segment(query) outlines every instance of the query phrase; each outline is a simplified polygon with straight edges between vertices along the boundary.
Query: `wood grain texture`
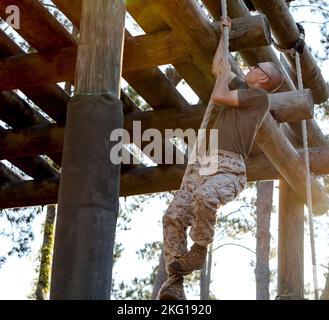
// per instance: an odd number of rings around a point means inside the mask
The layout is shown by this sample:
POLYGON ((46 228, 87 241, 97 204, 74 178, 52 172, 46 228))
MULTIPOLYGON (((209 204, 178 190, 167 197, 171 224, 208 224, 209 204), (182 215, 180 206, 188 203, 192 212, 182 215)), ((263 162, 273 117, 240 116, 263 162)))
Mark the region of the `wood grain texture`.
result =
POLYGON ((110 93, 119 96, 122 71, 122 63, 124 36, 125 14, 125 4, 123 0, 111 1, 104 0, 92 1, 88 1, 84 0, 82 8, 82 14, 83 18, 80 25, 80 36, 75 80, 76 94, 110 93))
POLYGON ((304 295, 304 202, 302 201, 285 181, 281 180, 279 190, 279 228, 278 251, 278 290, 277 295, 283 300, 290 300, 303 299, 304 295))

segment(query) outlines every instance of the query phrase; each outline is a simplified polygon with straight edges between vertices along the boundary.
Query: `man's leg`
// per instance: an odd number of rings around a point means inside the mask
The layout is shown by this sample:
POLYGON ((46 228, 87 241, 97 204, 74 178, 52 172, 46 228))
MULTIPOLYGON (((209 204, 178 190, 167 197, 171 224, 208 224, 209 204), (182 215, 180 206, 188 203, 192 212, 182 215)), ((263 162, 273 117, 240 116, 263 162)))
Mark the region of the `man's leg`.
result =
POLYGON ((238 175, 223 173, 222 173, 208 177, 196 190, 193 195, 192 202, 193 220, 191 230, 189 235, 195 243, 189 252, 178 258, 167 266, 169 271, 178 275, 186 275, 194 271, 202 268, 207 254, 207 245, 213 241, 214 233, 214 228, 216 221, 216 213, 220 205, 223 205, 235 199, 238 194, 242 191, 245 185, 246 181, 245 175, 238 175))
POLYGON ((169 272, 167 267, 171 261, 175 258, 173 257, 183 255, 187 250, 187 237, 186 230, 192 223, 192 213, 191 202, 193 193, 202 181, 194 170, 189 176, 185 178, 180 190, 176 192, 173 200, 169 206, 163 218, 163 246, 167 272, 168 272, 168 278, 164 283, 159 291, 157 300, 186 300, 183 284, 183 277, 169 272))
POLYGON ((243 179, 241 177, 231 174, 217 174, 206 179, 204 183, 197 188, 193 196, 192 202, 194 218, 190 233, 189 235, 194 242, 202 246, 206 246, 213 241, 214 233, 214 228, 216 221, 216 216, 218 208, 223 205, 234 200, 244 187, 243 179))
POLYGON ((176 192, 174 198, 163 217, 163 247, 166 266, 173 260, 175 256, 180 256, 186 253, 187 249, 187 235, 186 231, 188 227, 192 225, 193 214, 191 205, 193 193, 202 182, 201 178, 193 171, 185 180, 182 185, 180 190, 176 192))

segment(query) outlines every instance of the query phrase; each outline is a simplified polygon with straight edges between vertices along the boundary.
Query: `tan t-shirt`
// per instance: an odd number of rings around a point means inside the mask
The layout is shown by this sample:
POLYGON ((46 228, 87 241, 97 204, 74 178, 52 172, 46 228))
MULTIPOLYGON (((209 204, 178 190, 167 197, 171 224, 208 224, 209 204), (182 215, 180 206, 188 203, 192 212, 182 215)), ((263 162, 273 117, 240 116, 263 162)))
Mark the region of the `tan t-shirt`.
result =
POLYGON ((266 114, 269 110, 269 99, 267 91, 261 89, 249 88, 245 82, 240 77, 235 77, 230 84, 230 90, 238 89, 238 93, 239 107, 234 107, 226 106, 222 108, 214 124, 213 128, 218 129, 219 139, 219 149, 225 150, 241 154, 246 159, 250 151, 257 132, 266 114))

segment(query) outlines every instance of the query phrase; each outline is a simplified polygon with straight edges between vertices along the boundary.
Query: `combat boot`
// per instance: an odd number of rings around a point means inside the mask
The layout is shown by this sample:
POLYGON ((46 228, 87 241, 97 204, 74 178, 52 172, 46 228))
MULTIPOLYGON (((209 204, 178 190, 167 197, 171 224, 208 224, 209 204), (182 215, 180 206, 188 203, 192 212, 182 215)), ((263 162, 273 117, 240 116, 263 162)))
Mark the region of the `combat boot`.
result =
POLYGON ((199 245, 196 243, 194 243, 190 250, 185 254, 179 257, 175 257, 173 261, 168 265, 168 271, 171 273, 182 276, 187 275, 193 272, 193 271, 202 269, 206 260, 207 251, 207 247, 199 245))
POLYGON ((182 276, 179 276, 170 274, 168 280, 164 282, 164 283, 159 291, 157 298, 157 300, 186 300, 186 296, 184 290, 183 280, 184 280, 182 276))

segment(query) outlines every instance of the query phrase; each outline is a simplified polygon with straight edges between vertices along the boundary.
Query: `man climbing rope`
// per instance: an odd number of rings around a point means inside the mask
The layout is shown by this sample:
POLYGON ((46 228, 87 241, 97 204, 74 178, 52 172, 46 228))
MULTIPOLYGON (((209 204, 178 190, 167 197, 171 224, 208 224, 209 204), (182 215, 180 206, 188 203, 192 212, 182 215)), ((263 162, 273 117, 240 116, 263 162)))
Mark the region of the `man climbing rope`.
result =
MULTIPOLYGON (((186 299, 183 286, 183 277, 203 267, 206 259, 207 247, 213 240, 217 208, 233 200, 244 188, 246 184, 246 174, 245 161, 249 153, 258 130, 266 114, 269 110, 269 100, 268 93, 277 91, 282 85, 284 78, 282 72, 275 64, 268 62, 260 63, 251 68, 245 77, 244 81, 232 73, 227 58, 223 56, 224 41, 222 36, 213 61, 213 73, 217 78, 210 103, 221 105, 226 105, 221 110, 212 128, 218 129, 219 148, 216 152, 216 172, 208 175, 207 168, 203 165, 208 161, 197 161, 190 173, 184 177, 180 190, 175 195, 163 218, 163 226, 164 250, 168 279, 161 288, 158 295, 159 300, 182 300, 186 299), (195 242, 188 252, 187 247, 187 229, 190 225, 191 229, 189 236, 195 242)), ((224 33, 224 26, 231 28, 231 18, 221 18, 221 28, 224 33)), ((213 152, 209 152, 203 160, 212 156, 213 152)))

